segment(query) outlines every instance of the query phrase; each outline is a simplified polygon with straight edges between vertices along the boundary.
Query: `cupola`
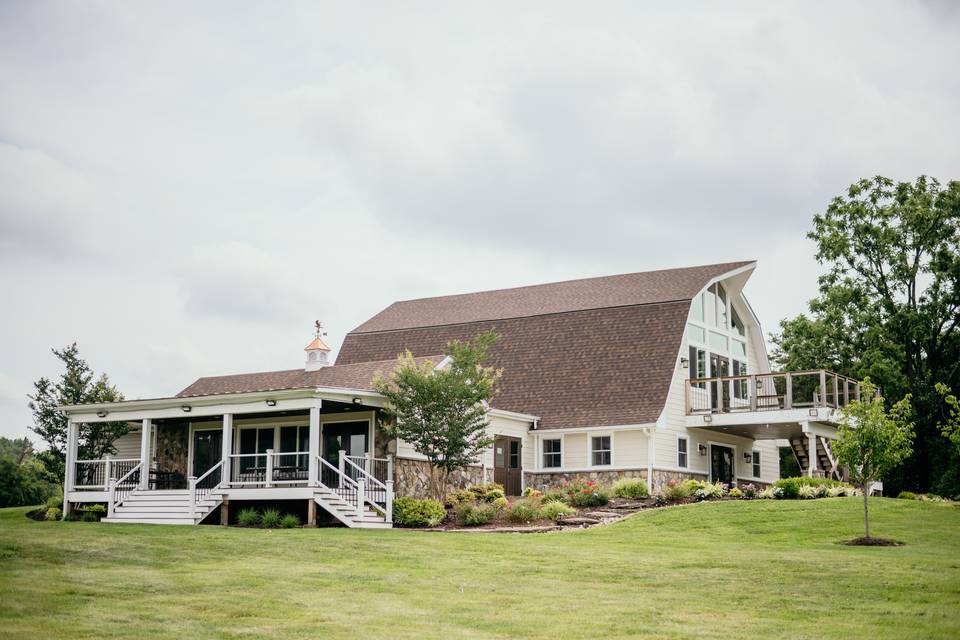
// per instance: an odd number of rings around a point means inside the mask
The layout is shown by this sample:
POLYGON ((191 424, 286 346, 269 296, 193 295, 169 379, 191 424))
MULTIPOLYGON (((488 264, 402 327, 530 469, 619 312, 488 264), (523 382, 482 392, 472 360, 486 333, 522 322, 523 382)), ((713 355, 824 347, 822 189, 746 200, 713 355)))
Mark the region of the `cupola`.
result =
POLYGON ((315 371, 329 365, 328 356, 331 349, 321 338, 327 334, 323 330, 322 324, 318 319, 315 323, 315 337, 304 349, 307 355, 305 366, 305 371, 315 371))

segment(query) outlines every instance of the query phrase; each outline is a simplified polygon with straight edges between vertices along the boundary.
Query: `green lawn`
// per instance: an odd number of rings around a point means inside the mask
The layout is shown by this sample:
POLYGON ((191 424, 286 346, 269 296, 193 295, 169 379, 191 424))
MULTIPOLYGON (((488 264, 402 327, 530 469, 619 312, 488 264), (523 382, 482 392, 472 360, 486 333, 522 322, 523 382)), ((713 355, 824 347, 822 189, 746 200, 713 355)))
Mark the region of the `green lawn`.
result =
POLYGON ((202 637, 286 638, 409 637, 478 638, 548 637, 807 638, 958 638, 960 629, 960 507, 874 498, 875 533, 907 542, 900 548, 854 548, 836 542, 860 534, 861 500, 840 498, 811 501, 768 501, 707 503, 645 512, 609 527, 552 534, 469 534, 331 529, 266 531, 226 528, 33 522, 24 517, 25 509, 0 510, 0 638, 102 637, 173 638, 202 637))

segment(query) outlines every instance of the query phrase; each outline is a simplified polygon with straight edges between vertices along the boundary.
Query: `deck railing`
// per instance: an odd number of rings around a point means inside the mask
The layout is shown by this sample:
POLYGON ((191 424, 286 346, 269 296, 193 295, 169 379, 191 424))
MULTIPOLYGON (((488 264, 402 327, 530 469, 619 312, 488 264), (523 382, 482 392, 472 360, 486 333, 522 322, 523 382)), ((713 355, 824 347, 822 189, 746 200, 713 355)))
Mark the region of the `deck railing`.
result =
POLYGON ((110 478, 117 478, 125 475, 140 462, 139 458, 116 458, 108 457, 100 460, 77 460, 74 467, 75 471, 73 487, 74 490, 108 490, 110 478))
POLYGON ((137 459, 133 465, 124 473, 117 478, 116 474, 112 473, 108 483, 108 517, 112 517, 116 506, 122 504, 128 495, 139 486, 142 467, 141 462, 137 459))
POLYGON ((844 408, 852 401, 860 398, 860 382, 824 369, 804 371, 688 379, 686 387, 686 414, 747 412, 752 411, 785 410, 801 408, 844 408))

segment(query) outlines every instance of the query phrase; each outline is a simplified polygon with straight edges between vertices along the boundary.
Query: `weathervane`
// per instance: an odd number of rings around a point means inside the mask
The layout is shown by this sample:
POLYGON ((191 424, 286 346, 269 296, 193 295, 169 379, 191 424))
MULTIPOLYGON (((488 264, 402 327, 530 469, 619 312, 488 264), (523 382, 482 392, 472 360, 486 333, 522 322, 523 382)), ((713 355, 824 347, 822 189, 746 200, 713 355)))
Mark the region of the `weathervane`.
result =
POLYGON ((315 326, 316 337, 318 338, 322 335, 328 335, 323 330, 322 322, 318 319, 319 320, 315 320, 314 326, 315 326))

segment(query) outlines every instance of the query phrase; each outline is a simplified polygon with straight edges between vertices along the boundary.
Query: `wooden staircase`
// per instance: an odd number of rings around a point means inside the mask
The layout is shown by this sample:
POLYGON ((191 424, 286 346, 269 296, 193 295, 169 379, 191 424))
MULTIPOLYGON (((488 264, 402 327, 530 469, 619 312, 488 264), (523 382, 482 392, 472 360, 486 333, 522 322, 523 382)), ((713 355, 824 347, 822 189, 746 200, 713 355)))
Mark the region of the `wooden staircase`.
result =
POLYGON ((370 504, 364 504, 363 512, 358 514, 356 503, 345 499, 335 490, 322 486, 317 488, 314 494, 314 499, 317 504, 346 526, 352 528, 392 528, 392 523, 386 519, 385 514, 378 510, 372 508, 370 504))
MULTIPOLYGON (((832 453, 825 444, 824 440, 818 437, 816 440, 816 450, 813 454, 817 456, 816 460, 817 470, 826 475, 838 480, 842 479, 839 467, 831 476, 830 471, 833 465, 831 458, 832 453)), ((808 440, 806 436, 792 438, 789 440, 791 448, 799 465, 803 475, 807 475, 810 465, 810 454, 808 440)))
POLYGON ((220 494, 210 493, 206 498, 196 501, 196 513, 191 513, 190 490, 159 490, 147 491, 135 490, 114 508, 114 513, 100 521, 110 523, 172 524, 179 525, 191 525, 198 524, 212 512, 222 501, 220 494))

